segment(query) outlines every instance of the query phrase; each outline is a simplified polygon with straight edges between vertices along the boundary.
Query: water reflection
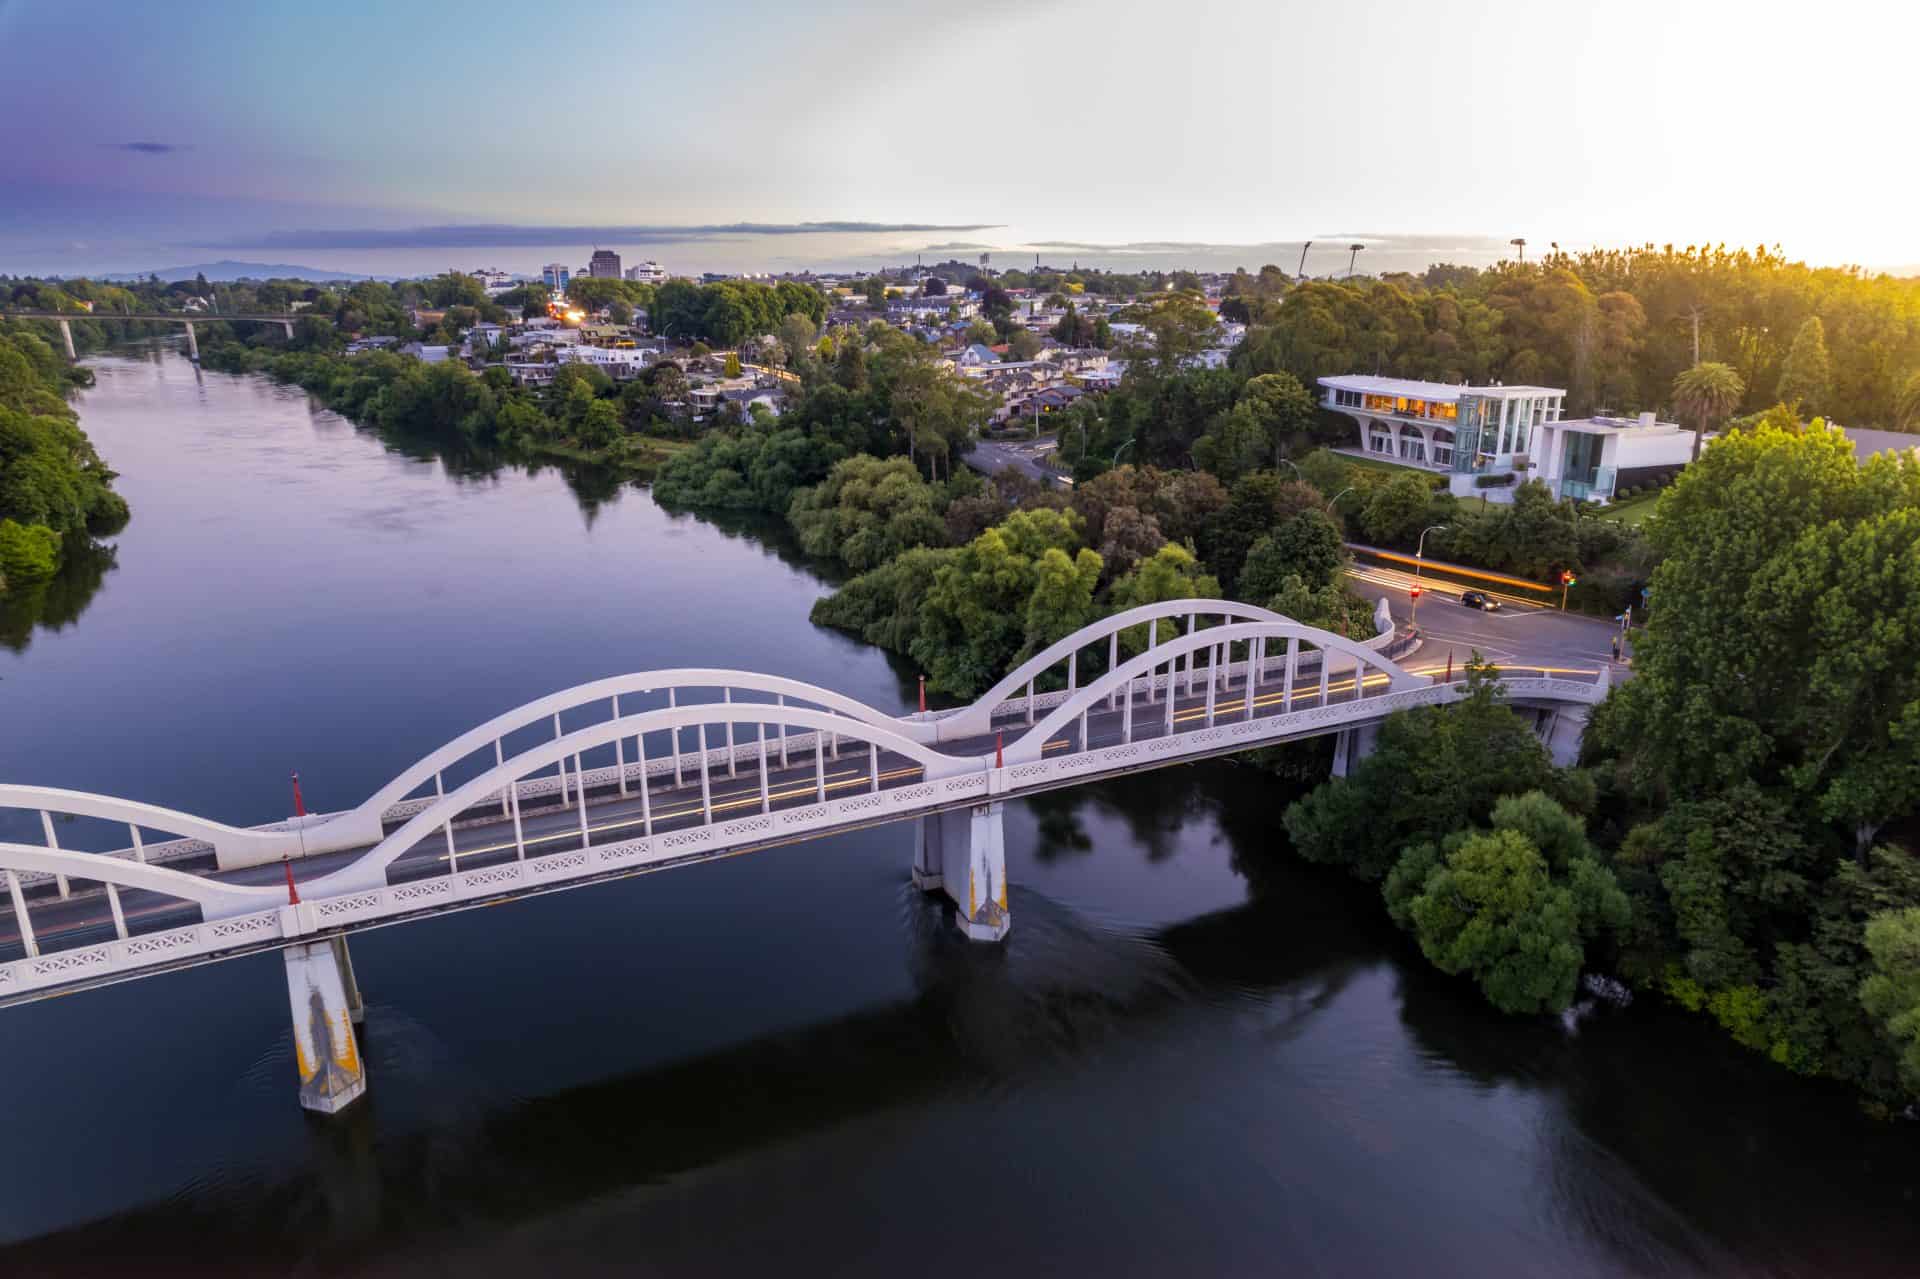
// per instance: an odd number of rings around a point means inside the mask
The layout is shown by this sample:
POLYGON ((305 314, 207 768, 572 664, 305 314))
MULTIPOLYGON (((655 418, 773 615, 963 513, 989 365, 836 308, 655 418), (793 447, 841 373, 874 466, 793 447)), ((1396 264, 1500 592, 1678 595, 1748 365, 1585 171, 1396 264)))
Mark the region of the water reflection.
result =
POLYGON ((0 594, 0 646, 17 653, 26 650, 35 630, 57 631, 74 624, 99 592, 109 572, 117 567, 117 548, 111 544, 95 542, 69 542, 58 573, 46 580, 14 586, 0 594))

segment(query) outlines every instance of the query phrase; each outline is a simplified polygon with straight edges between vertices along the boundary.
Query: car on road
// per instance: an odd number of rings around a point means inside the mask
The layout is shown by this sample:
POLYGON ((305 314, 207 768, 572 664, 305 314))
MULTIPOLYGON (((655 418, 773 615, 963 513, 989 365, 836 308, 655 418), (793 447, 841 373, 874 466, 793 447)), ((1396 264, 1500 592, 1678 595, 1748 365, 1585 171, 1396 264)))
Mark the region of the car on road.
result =
POLYGON ((1480 591, 1471 590, 1461 593, 1460 601, 1463 606, 1474 608, 1484 611, 1499 611, 1500 607, 1498 600, 1480 591))

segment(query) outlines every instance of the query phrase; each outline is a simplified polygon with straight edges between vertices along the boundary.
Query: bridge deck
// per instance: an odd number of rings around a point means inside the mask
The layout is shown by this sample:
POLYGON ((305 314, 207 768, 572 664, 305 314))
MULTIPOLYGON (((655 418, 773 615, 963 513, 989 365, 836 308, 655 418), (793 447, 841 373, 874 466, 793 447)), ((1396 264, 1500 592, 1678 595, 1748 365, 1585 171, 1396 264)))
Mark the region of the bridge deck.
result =
MULTIPOLYGON (((584 845, 578 808, 552 798, 540 809, 522 808, 525 855, 530 859, 633 838, 649 820, 655 834, 693 828, 708 820, 690 733, 681 746, 688 756, 678 786, 668 777, 650 781, 646 816, 636 782, 622 796, 616 783, 588 789, 584 845)), ((924 773, 917 761, 886 751, 879 752, 877 786, 868 745, 848 742, 818 761, 813 750, 791 752, 784 769, 771 746, 766 781, 768 811, 802 808, 818 802, 822 782, 829 798, 914 785, 924 773)), ((452 854, 440 829, 415 843, 387 868, 389 885, 447 876, 455 867, 464 872, 513 861, 518 855, 511 824, 492 803, 468 810, 452 831, 452 854)), ((114 940, 116 935, 107 895, 99 885, 72 880, 66 899, 49 879, 27 889, 36 940, 42 955, 114 940)), ((1086 740, 1082 742, 1077 720, 1042 747, 1050 755, 1168 736, 1167 691, 1142 688, 1132 698, 1132 710, 1103 703, 1086 716, 1086 740)), ((708 769, 713 820, 751 815, 761 808, 761 783, 757 758, 708 769)), ((200 907, 159 893, 122 888, 119 895, 130 936, 199 923, 200 907)), ((1255 684, 1252 713, 1257 719, 1320 703, 1319 672, 1295 679, 1290 703, 1283 669, 1255 684)), ((1191 693, 1182 684, 1173 697, 1172 733, 1191 733, 1208 727, 1207 666, 1195 674, 1191 693)), ((285 883, 286 869, 279 863, 219 872, 209 856, 173 865, 227 883, 262 885, 285 883)), ((1233 724, 1246 716, 1246 662, 1230 664, 1213 701, 1215 722, 1233 724)), ((352 863, 368 850, 363 847, 310 856, 292 863, 296 883, 311 881, 352 863)), ((20 930, 10 908, 0 908, 0 963, 25 956, 20 930)), ((943 744, 936 749, 960 760, 992 756, 995 737, 981 736, 943 744)), ((1338 706, 1356 699, 1353 671, 1349 668, 1329 674, 1326 704, 1338 706)), ((995 718, 1008 748, 1029 733, 1025 710, 1017 707, 995 718)), ((1370 674, 1364 691, 1376 696, 1387 677, 1370 674)))

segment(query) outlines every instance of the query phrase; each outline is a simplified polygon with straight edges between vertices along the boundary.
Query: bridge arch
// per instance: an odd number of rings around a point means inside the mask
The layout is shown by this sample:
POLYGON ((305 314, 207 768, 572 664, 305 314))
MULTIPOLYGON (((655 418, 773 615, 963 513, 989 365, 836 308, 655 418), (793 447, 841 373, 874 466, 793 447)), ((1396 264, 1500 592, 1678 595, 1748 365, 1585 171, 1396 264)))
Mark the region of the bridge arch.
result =
POLYGON ((79 852, 0 842, 0 870, 34 873, 107 883, 117 887, 150 891, 196 903, 205 908, 208 918, 257 911, 288 902, 285 887, 239 885, 164 867, 131 861, 105 854, 79 852))
MULTIPOLYGON (((523 751, 438 797, 348 866, 308 882, 307 888, 317 896, 384 886, 386 868, 436 830, 446 826, 467 809, 507 791, 527 775, 613 741, 668 729, 678 730, 716 724, 789 726, 814 729, 817 734, 835 734, 844 741, 860 742, 913 759, 924 768, 926 781, 984 769, 988 762, 983 756, 946 754, 902 732, 898 724, 864 722, 809 707, 745 702, 722 702, 657 709, 595 724, 523 751)), ((824 736, 815 740, 816 757, 824 748, 824 736)))
MULTIPOLYGON (((344 824, 330 831, 325 827, 309 829, 309 848, 328 851, 380 842, 384 833, 383 814, 418 788, 452 765, 517 731, 560 713, 603 701, 616 705, 621 695, 689 689, 720 689, 726 692, 755 692, 817 704, 837 712, 843 719, 827 731, 840 731, 846 721, 903 731, 903 722, 854 698, 807 682, 751 672, 711 668, 678 668, 625 674, 573 686, 514 707, 465 732, 416 761, 347 814, 335 820, 344 824), (329 837, 324 844, 314 842, 316 830, 329 837)), ((737 704, 779 709, 778 704, 746 702, 737 704)), ((496 765, 505 761, 504 753, 496 749, 496 765)), ((697 708, 724 704, 694 703, 697 708)))
POLYGON ((1219 627, 1183 636, 1127 660, 1089 684, 1079 688, 1004 751, 1008 764, 1033 762, 1041 758, 1046 742, 1083 714, 1144 675, 1151 675, 1158 667, 1189 654, 1224 645, 1275 640, 1288 641, 1290 666, 1297 662, 1299 644, 1309 644, 1321 652, 1323 682, 1326 675, 1326 656, 1336 654, 1354 659, 1357 683, 1355 701, 1365 697, 1363 669, 1369 668, 1387 677, 1389 693, 1429 688, 1432 681, 1408 671, 1363 644, 1324 630, 1283 618, 1276 622, 1252 622, 1219 627))
MULTIPOLYGON (((209 843, 221 861, 241 857, 253 860, 273 860, 299 849, 299 833, 293 830, 267 831, 237 827, 169 808, 128 799, 49 787, 0 784, 0 808, 34 809, 46 814, 58 813, 127 823, 130 829, 147 828, 209 843)), ((308 828, 312 831, 324 830, 326 823, 308 828)), ((138 847, 137 834, 132 842, 138 847)))
POLYGON ((1095 621, 1051 645, 1017 667, 967 708, 930 722, 937 726, 936 740, 951 740, 990 733, 994 712, 1016 692, 1070 656, 1133 627, 1168 619, 1217 617, 1255 622, 1283 623, 1292 620, 1264 608, 1232 600, 1191 598, 1139 606, 1095 621))

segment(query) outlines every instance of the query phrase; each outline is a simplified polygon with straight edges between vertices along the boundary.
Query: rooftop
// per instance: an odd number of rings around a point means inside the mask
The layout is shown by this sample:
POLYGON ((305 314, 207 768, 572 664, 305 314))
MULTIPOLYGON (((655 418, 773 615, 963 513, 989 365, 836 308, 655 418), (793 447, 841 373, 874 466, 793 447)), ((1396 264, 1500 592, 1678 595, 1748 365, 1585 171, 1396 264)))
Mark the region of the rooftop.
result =
POLYGON ((1597 414, 1583 419, 1564 419, 1553 424, 1556 428, 1580 430, 1584 429, 1617 431, 1640 430, 1671 432, 1691 429, 1669 421, 1658 420, 1655 414, 1648 412, 1630 418, 1613 415, 1597 414))
POLYGON ((1564 388, 1518 385, 1470 386, 1466 384, 1445 384, 1420 380, 1364 375, 1339 375, 1317 379, 1320 386, 1386 396, 1404 396, 1430 401, 1457 401, 1460 396, 1468 394, 1491 398, 1504 398, 1518 396, 1565 396, 1564 388))

